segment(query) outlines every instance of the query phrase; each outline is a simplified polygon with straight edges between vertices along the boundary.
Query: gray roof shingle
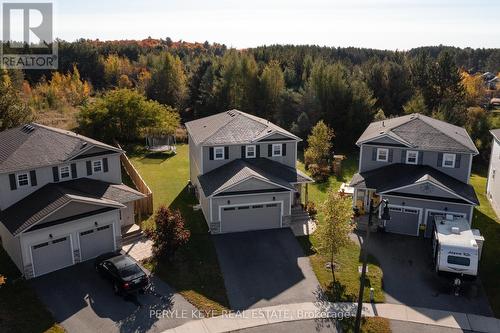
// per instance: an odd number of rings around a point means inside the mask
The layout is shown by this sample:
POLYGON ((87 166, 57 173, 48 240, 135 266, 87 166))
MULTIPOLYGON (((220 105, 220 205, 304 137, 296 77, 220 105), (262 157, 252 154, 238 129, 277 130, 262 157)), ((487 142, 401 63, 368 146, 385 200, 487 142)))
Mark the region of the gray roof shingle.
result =
POLYGON ((79 153, 94 146, 113 151, 122 152, 117 148, 81 135, 68 131, 33 123, 22 126, 6 130, 0 133, 0 173, 30 169, 62 163, 73 157, 79 153))
POLYGON ((423 165, 393 164, 388 166, 365 172, 355 174, 350 182, 350 186, 362 188, 376 189, 378 193, 395 189, 405 186, 415 184, 427 180, 431 182, 445 187, 459 196, 466 199, 475 204, 479 204, 474 188, 470 185, 462 182, 431 167, 423 165))
POLYGON ((97 180, 85 178, 81 178, 65 182, 57 183, 49 183, 6 209, 0 212, 0 220, 13 235, 17 235, 46 217, 55 210, 63 206, 73 200, 83 201, 91 204, 93 203, 118 208, 124 206, 121 204, 144 198, 143 194, 123 184, 113 184, 97 180))
POLYGON ((294 187, 293 184, 297 183, 312 182, 312 179, 298 170, 265 158, 257 158, 255 159, 237 159, 207 173, 198 177, 205 196, 209 196, 216 192, 225 190, 242 181, 253 177, 278 184, 293 191, 294 187))
POLYGON ((446 151, 479 154, 472 140, 465 129, 430 117, 419 114, 412 114, 399 117, 371 123, 358 140, 357 144, 373 140, 381 136, 386 135, 398 141, 401 141, 416 149, 436 151, 446 151))
POLYGON ((202 143, 206 145, 228 144, 247 143, 254 142, 272 133, 276 132, 296 140, 300 140, 300 138, 272 123, 267 120, 246 113, 238 110, 231 110, 185 123, 185 125, 196 145, 202 143))

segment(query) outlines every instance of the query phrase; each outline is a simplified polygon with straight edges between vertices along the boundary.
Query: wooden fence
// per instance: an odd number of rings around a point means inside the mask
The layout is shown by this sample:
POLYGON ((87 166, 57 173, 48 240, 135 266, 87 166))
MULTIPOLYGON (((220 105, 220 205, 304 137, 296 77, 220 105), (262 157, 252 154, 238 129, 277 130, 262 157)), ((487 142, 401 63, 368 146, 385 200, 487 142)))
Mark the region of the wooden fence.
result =
MULTIPOLYGON (((153 193, 149 187, 145 182, 141 176, 125 154, 121 154, 120 159, 123 167, 139 192, 143 193, 146 197, 142 199, 138 200, 134 202, 134 210, 136 215, 141 222, 143 215, 148 216, 153 214, 153 193)), ((118 148, 122 149, 120 145, 117 143, 118 148)))

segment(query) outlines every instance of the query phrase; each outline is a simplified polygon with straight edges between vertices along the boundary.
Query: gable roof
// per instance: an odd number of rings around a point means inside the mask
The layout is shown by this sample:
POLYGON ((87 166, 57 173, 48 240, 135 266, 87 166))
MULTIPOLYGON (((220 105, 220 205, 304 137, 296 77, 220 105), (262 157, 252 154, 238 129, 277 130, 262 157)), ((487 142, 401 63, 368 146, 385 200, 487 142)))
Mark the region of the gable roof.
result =
POLYGON ((293 184, 297 183, 312 182, 312 179, 298 170, 277 162, 264 158, 257 158, 253 159, 237 159, 230 162, 203 175, 198 176, 199 181, 204 193, 206 197, 229 189, 237 184, 249 179, 253 178, 272 183, 290 190, 295 190, 293 184))
POLYGON ((425 182, 429 182, 437 186, 445 189, 473 204, 478 205, 479 202, 474 189, 470 184, 466 184, 431 167, 424 165, 393 164, 388 166, 365 172, 355 174, 350 182, 350 186, 362 188, 376 189, 377 193, 387 192, 393 190, 411 185, 416 185, 425 182))
POLYGON ((106 150, 110 150, 116 152, 122 152, 122 150, 90 138, 68 131, 42 125, 35 123, 32 123, 0 132, 0 173, 30 169, 62 163, 94 147, 98 147, 106 150))
POLYGON ((467 153, 478 154, 478 151, 469 135, 465 129, 430 117, 419 114, 412 114, 399 117, 371 123, 363 133, 356 143, 358 145, 369 142, 381 137, 389 137, 409 147, 417 149, 435 151, 445 151, 467 153))
POLYGON ((85 178, 81 178, 65 182, 57 183, 50 183, 0 212, 0 222, 4 224, 9 231, 15 236, 49 216, 53 212, 63 207, 71 202, 80 202, 102 206, 117 208, 123 208, 125 203, 143 198, 143 194, 123 184, 113 184, 97 180, 85 178))
POLYGON ((280 134, 293 140, 301 140, 300 138, 263 118, 257 117, 238 110, 231 110, 185 123, 185 125, 195 144, 197 145, 201 143, 205 145, 251 143, 264 138, 269 135, 276 133, 280 134))
POLYGON ((500 141, 500 128, 498 129, 496 129, 490 130, 490 133, 494 136, 496 140, 500 141))

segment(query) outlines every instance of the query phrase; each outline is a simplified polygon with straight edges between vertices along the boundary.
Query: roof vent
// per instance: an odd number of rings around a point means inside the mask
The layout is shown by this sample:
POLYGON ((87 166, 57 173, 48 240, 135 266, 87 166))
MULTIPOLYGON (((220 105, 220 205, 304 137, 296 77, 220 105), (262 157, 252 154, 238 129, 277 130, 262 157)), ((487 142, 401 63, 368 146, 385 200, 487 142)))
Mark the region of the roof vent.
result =
POLYGON ((24 125, 21 129, 22 132, 26 133, 30 133, 34 131, 35 129, 35 127, 29 124, 25 124, 27 125, 24 125))
POLYGON ((83 142, 81 146, 81 149, 83 149, 87 146, 87 142, 83 142))
POLYGON ((459 227, 454 226, 451 228, 451 232, 454 234, 458 234, 456 235, 460 234, 460 230, 459 227))
POLYGON ((382 121, 382 127, 385 127, 385 121, 382 121))

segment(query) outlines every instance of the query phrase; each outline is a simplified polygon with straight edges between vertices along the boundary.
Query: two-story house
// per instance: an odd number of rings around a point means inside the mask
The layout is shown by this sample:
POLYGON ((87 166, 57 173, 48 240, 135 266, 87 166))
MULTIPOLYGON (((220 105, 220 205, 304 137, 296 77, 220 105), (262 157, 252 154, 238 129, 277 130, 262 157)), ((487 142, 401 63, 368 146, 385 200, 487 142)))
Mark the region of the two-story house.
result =
POLYGON ((36 277, 73 264, 93 258, 105 252, 113 251, 121 248, 121 226, 134 223, 134 201, 144 197, 142 194, 122 184, 120 157, 123 151, 117 148, 71 132, 33 123, 0 132, 0 234, 2 246, 26 278, 36 277))
POLYGON ((236 110, 232 110, 186 123, 189 141, 190 173, 191 182, 195 189, 205 218, 212 233, 224 233, 285 227, 289 226, 292 206, 299 203, 303 185, 313 180, 296 169, 297 151, 297 144, 301 139, 289 132, 261 118, 236 110))
POLYGON ((489 167, 488 175, 487 190, 487 196, 491 203, 498 216, 500 217, 500 129, 495 129, 490 131, 493 137, 492 147, 491 151, 489 167))
POLYGON ((353 204, 362 214, 368 211, 371 198, 376 204, 382 199, 388 199, 390 210, 391 220, 385 222, 385 229, 390 232, 411 235, 419 235, 421 230, 426 237, 432 236, 433 220, 436 215, 446 215, 450 217, 464 217, 471 222, 474 206, 479 204, 474 189, 469 183, 473 156, 477 155, 478 151, 465 129, 419 114, 413 114, 376 122, 369 125, 356 143, 360 148, 359 170, 350 183, 354 188, 353 204))

